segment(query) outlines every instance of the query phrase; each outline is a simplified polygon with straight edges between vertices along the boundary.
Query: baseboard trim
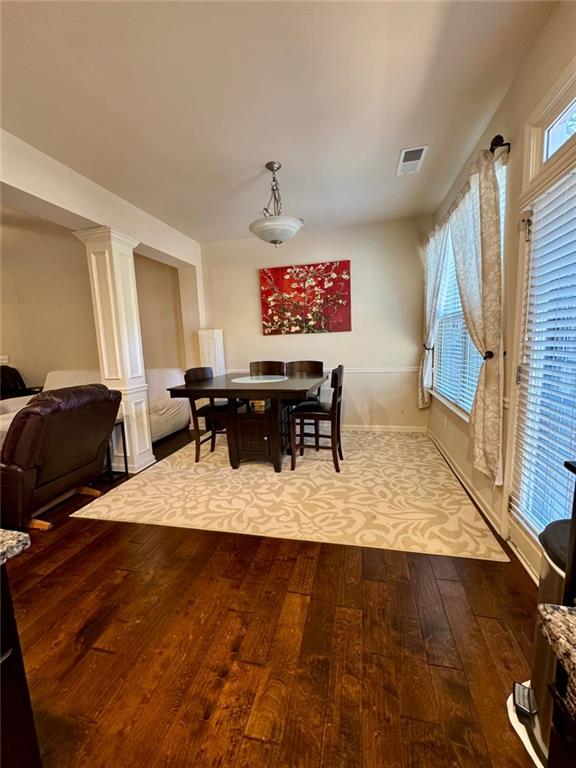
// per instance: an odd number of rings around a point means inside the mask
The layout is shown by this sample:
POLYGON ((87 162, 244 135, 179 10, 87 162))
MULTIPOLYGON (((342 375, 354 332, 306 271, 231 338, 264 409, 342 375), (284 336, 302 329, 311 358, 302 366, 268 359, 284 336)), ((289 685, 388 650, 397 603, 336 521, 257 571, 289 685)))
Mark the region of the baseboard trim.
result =
POLYGON ((520 562, 536 585, 539 585, 539 573, 540 553, 535 542, 521 527, 513 518, 510 522, 510 532, 513 528, 518 535, 518 539, 522 539, 523 543, 526 547, 526 551, 530 553, 529 558, 521 551, 517 544, 511 539, 509 534, 507 538, 502 535, 500 522, 496 518, 494 511, 486 503, 478 493, 466 475, 458 464, 452 457, 440 440, 432 431, 428 430, 428 435, 434 443, 450 467, 487 520, 500 536, 504 538, 520 562))
MULTIPOLYGON (((131 462, 129 456, 128 465, 128 472, 130 476, 135 475, 145 470, 151 466, 155 465, 157 461, 153 454, 151 456, 142 461, 136 462, 131 462)), ((123 458, 119 463, 118 471, 123 471, 124 467, 123 458)), ((113 469, 117 469, 115 466, 113 460, 113 469)))
POLYGON ((452 457, 442 442, 432 431, 428 430, 428 435, 434 443, 448 464, 477 506, 497 533, 501 536, 501 525, 492 509, 478 493, 460 466, 452 457))
POLYGON ((508 543, 537 586, 539 583, 539 575, 542 552, 538 543, 524 528, 515 518, 511 517, 510 522, 508 543))
POLYGON ((423 433, 427 433, 427 427, 423 426, 388 425, 343 424, 342 427, 343 431, 361 431, 384 432, 398 432, 411 433, 409 432, 423 433))

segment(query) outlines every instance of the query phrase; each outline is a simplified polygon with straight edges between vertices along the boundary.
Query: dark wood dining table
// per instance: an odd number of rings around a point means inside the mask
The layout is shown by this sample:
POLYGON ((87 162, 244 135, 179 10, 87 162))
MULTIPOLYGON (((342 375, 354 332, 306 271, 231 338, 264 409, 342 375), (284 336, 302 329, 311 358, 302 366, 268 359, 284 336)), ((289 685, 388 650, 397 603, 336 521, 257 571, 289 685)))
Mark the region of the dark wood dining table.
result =
POLYGON ((242 460, 263 459, 271 462, 276 472, 282 472, 282 456, 289 451, 289 405, 305 400, 309 395, 317 392, 328 376, 289 376, 276 381, 267 380, 271 377, 252 377, 247 373, 234 373, 168 388, 171 398, 225 398, 228 402, 228 412, 226 428, 230 465, 236 470, 242 460), (251 401, 267 401, 263 411, 258 411, 251 405, 251 401), (247 401, 246 405, 239 407, 238 400, 247 401), (241 382, 235 380, 246 377, 251 381, 241 382))

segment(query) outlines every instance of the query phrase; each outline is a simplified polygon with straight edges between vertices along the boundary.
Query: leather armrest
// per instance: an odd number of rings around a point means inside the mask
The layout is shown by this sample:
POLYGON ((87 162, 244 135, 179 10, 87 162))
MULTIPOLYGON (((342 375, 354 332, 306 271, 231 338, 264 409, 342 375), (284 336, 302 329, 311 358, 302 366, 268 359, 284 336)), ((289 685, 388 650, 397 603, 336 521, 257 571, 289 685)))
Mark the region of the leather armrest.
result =
POLYGON ((25 527, 29 521, 32 502, 32 495, 36 482, 37 472, 36 468, 24 469, 15 465, 0 465, 0 504, 1 526, 10 529, 16 529, 25 527))

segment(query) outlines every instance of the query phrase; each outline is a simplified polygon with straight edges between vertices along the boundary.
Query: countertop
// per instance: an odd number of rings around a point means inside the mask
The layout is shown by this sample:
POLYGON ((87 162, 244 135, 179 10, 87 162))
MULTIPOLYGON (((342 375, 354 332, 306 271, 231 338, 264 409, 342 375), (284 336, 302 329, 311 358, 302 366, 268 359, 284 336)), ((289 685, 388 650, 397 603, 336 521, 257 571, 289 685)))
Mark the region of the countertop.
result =
POLYGON ((544 634, 554 651, 557 658, 566 672, 569 680, 566 698, 566 706, 572 714, 576 716, 576 608, 565 606, 543 604, 538 607, 540 625, 544 634))
POLYGON ((20 554, 30 546, 30 538, 28 534, 22 532, 4 529, 0 529, 0 566, 8 560, 20 554))

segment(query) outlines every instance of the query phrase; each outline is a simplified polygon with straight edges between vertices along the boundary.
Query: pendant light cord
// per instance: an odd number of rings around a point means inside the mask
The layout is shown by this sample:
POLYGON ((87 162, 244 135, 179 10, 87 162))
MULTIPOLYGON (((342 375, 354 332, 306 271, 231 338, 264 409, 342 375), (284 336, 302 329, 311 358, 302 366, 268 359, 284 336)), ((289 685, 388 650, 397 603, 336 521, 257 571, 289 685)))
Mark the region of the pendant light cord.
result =
POLYGON ((264 217, 280 216, 282 213, 282 204, 279 185, 274 170, 272 173, 271 192, 269 200, 266 207, 263 210, 264 217), (272 212, 270 209, 272 204, 272 212))

